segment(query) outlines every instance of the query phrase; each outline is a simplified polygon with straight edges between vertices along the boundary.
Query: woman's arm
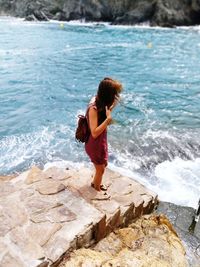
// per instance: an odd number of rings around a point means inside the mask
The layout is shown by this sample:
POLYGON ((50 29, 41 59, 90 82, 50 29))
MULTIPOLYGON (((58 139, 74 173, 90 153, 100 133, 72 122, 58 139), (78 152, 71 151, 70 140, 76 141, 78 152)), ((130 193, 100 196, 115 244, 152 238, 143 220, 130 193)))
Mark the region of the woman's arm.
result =
POLYGON ((91 107, 89 110, 89 118, 90 130, 93 138, 97 138, 107 127, 110 123, 112 119, 111 114, 111 108, 109 109, 108 110, 106 106, 106 118, 98 127, 98 115, 97 110, 91 107))

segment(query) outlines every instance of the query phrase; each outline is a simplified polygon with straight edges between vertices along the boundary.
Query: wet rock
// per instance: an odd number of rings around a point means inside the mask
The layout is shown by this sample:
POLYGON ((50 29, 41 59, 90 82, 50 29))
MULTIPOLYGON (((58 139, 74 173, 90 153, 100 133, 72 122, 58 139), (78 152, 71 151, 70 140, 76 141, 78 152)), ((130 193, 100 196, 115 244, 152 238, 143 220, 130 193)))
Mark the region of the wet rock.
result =
POLYGON ((150 21, 153 15, 154 15, 155 7, 155 1, 134 1, 136 2, 135 7, 131 10, 127 12, 125 12, 122 16, 118 17, 114 20, 113 24, 131 24, 131 25, 140 23, 150 21))
POLYGON ((25 21, 38 21, 36 17, 32 14, 27 16, 26 15, 25 21))
POLYGON ((160 202, 156 211, 157 214, 164 213, 169 218, 173 226, 184 243, 186 250, 186 256, 191 267, 197 267, 199 266, 200 258, 199 243, 200 245, 200 221, 197 223, 194 229, 194 232, 190 232, 189 229, 193 220, 193 217, 195 213, 194 209, 190 207, 185 207, 166 202, 160 202))
POLYGON ((113 0, 109 1, 103 0, 72 0, 63 1, 65 0, 58 1, 54 0, 50 1, 46 0, 40 0, 36 1, 32 0, 0 0, 0 7, 1 13, 19 17, 23 17, 27 20, 43 20, 54 19, 67 21, 84 19, 87 21, 107 21, 116 24, 125 24, 132 25, 143 22, 150 22, 151 25, 156 25, 166 27, 172 27, 178 25, 195 25, 200 23, 200 2, 197 0, 183 0, 185 1, 177 0, 168 0, 164 1, 160 0, 137 0, 117 1, 113 0))
POLYGON ((172 0, 164 1, 159 0, 156 2, 156 6, 154 15, 152 19, 152 25, 157 25, 165 27, 171 27, 174 25, 182 26, 183 25, 191 25, 192 23, 191 15, 191 10, 190 1, 183 1, 179 0, 173 1, 172 0))

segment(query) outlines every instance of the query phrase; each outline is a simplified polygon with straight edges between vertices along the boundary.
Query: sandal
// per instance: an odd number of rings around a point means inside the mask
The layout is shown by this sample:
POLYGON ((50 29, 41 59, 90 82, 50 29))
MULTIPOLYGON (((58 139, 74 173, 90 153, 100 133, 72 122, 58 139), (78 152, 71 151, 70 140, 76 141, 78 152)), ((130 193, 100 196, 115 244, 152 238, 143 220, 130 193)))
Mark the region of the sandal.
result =
MULTIPOLYGON (((107 187, 105 185, 101 184, 100 187, 101 190, 103 191, 107 191, 107 187)), ((91 183, 91 187, 95 188, 94 187, 94 183, 91 183)))
POLYGON ((107 192, 104 193, 100 191, 101 192, 97 192, 97 193, 94 197, 93 195, 93 199, 92 197, 91 200, 100 201, 105 201, 110 200, 111 196, 106 193, 107 192))

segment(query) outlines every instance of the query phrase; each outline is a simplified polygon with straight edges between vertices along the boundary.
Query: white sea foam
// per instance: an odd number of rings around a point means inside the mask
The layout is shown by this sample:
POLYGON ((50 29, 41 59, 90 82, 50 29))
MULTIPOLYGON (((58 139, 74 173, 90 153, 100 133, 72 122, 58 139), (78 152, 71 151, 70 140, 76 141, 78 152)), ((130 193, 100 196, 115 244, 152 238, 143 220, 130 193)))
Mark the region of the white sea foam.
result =
POLYGON ((118 43, 113 43, 107 44, 97 43, 94 45, 83 45, 75 47, 73 46, 69 46, 68 43, 65 47, 64 52, 67 52, 77 50, 85 50, 92 49, 96 50, 98 48, 103 48, 101 49, 110 48, 127 48, 144 47, 142 48, 146 47, 146 44, 141 42, 130 43, 128 42, 120 42, 118 43))
POLYGON ((23 18, 18 18, 10 16, 0 16, 0 21, 17 21, 15 22, 19 21, 23 21, 23 18))
POLYGON ((15 136, 9 136, 5 138, 4 138, 0 141, 0 145, 1 155, 3 159, 0 164, 0 169, 7 169, 5 168, 11 169, 16 167, 23 163, 30 158, 32 158, 37 157, 38 153, 39 155, 44 148, 44 147, 48 146, 51 141, 53 137, 53 136, 46 127, 39 132, 35 132, 37 133, 15 136))
POLYGON ((90 167, 93 166, 89 163, 83 162, 85 161, 81 162, 77 162, 62 160, 58 161, 55 161, 46 163, 44 166, 44 170, 46 170, 50 168, 55 166, 56 167, 63 169, 66 169, 67 168, 79 170, 80 168, 88 166, 90 167))
POLYGON ((200 158, 193 160, 183 160, 179 158, 176 158, 172 161, 166 161, 162 163, 157 165, 155 169, 155 175, 158 179, 158 183, 154 186, 160 193, 160 198, 163 200, 168 201, 179 204, 189 206, 196 208, 200 194, 200 158))
POLYGON ((0 49, 0 56, 13 56, 28 55, 32 55, 35 53, 31 50, 33 49, 14 49, 16 50, 12 49, 0 49))
MULTIPOLYGON (((82 145, 78 149, 75 144, 76 143, 71 142, 73 132, 68 126, 58 125, 51 128, 45 127, 34 133, 26 134, 22 134, 18 136, 8 136, 0 141, 1 160, 0 165, 0 169, 13 171, 27 169, 32 165, 37 163, 42 164, 42 160, 49 163, 44 165, 44 170, 52 166, 57 166, 63 168, 72 168, 79 169, 82 167, 87 166, 92 167, 92 165, 86 157, 82 145), (67 156, 63 160, 63 155, 67 153, 67 156), (61 139, 57 136, 61 134, 61 139)), ((189 206, 196 208, 197 203, 200 195, 200 157, 193 160, 184 160, 178 157, 174 159, 158 163, 151 171, 141 172, 141 162, 139 159, 128 153, 120 153, 120 150, 112 151, 112 147, 109 147, 109 151, 114 154, 116 159, 112 162, 109 162, 108 167, 125 175, 137 180, 158 194, 160 200, 167 201, 182 205, 189 206)), ((82 112, 81 110, 77 113, 82 112)))
MULTIPOLYGON (((119 25, 121 24, 114 25, 109 22, 100 21, 98 22, 90 22, 85 20, 84 18, 80 20, 62 21, 55 20, 43 21, 25 21, 24 18, 18 18, 10 16, 0 16, 0 21, 5 21, 9 22, 14 25, 22 24, 22 23, 27 26, 35 26, 43 24, 60 24, 72 26, 92 27, 101 26, 109 28, 128 29, 134 28, 141 29, 153 29, 165 31, 171 30, 171 28, 165 27, 155 26, 151 26, 149 22, 145 22, 132 25, 119 25)), ((196 26, 177 26, 174 28, 178 29, 189 30, 194 30, 200 32, 200 26, 198 25, 196 26)))
POLYGON ((68 143, 68 150, 72 149, 68 140, 70 139, 72 134, 72 130, 67 126, 62 125, 58 125, 51 128, 47 127, 44 127, 33 133, 22 134, 18 135, 8 136, 0 140, 0 156, 2 160, 0 162, 0 170, 19 171, 28 168, 33 164, 37 163, 42 164, 42 161, 52 161, 60 158, 58 151, 67 145, 65 144, 68 143), (56 137, 59 135, 61 138, 56 137), (57 139, 57 142, 54 141, 57 139))

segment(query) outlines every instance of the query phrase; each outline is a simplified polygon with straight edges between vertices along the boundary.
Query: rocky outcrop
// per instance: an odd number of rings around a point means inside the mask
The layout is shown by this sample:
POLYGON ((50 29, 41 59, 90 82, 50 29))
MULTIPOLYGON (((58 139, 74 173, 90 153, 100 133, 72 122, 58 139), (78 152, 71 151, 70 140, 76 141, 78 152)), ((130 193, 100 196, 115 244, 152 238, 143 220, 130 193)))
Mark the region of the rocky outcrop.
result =
POLYGON ((175 25, 180 26, 184 25, 188 26, 190 25, 199 24, 200 22, 200 1, 196 0, 183 0, 185 1, 179 0, 169 0, 165 1, 159 0, 156 3, 155 12, 152 19, 152 25, 167 26, 171 26, 175 25))
POLYGON ((137 267, 141 266, 145 267, 154 266, 171 267, 169 266, 178 267, 184 267, 188 266, 185 256, 185 250, 181 242, 172 226, 168 220, 164 215, 154 216, 156 215, 148 215, 142 217, 134 223, 125 228, 117 230, 101 241, 92 249, 82 249, 74 251, 68 259, 60 265, 60 267, 83 266, 100 266, 104 267, 115 266, 137 267))
POLYGON ((200 220, 195 223, 194 225, 193 220, 195 214, 195 210, 191 207, 179 206, 172 203, 166 202, 160 202, 156 211, 157 214, 165 214, 172 224, 185 246, 186 252, 186 256, 188 260, 189 264, 190 267, 199 267, 200 265, 200 220))
POLYGON ((185 25, 193 25, 200 24, 200 0, 143 0, 119 0, 121 1, 113 0, 108 1, 106 0, 54 0, 50 1, 46 0, 0 0, 0 14, 5 14, 20 17, 25 17, 26 20, 44 20, 53 19, 67 21, 71 20, 84 19, 87 21, 107 21, 116 24, 127 24, 131 25, 143 22, 150 22, 151 25, 156 26, 172 27, 178 25, 178 26, 185 25))

